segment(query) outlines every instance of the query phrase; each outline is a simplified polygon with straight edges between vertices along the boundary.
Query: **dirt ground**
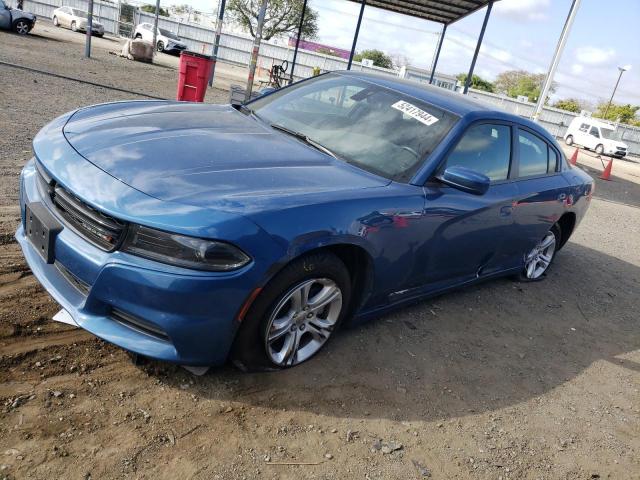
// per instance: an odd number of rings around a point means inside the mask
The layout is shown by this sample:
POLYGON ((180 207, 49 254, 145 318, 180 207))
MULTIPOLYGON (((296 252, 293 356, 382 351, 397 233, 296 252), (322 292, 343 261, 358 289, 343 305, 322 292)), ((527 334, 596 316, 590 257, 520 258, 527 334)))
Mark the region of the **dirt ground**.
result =
MULTIPOLYGON (((135 365, 123 351, 79 330, 50 321, 59 308, 33 278, 12 236, 19 221, 17 175, 31 154, 30 141, 39 128, 57 115, 82 105, 137 97, 0 65, 0 478, 75 479, 99 478, 292 479, 631 479, 640 479, 640 164, 615 160, 612 182, 598 181, 589 213, 543 282, 524 284, 498 280, 417 304, 357 329, 345 330, 313 361, 285 372, 246 375, 227 366, 197 377, 176 366, 152 362, 135 365)), ((127 62, 97 48, 92 60, 83 60, 78 43, 42 24, 27 39, 0 32, 0 59, 91 79, 99 73, 102 82, 169 98, 175 94, 176 71, 171 68, 127 62)), ((596 176, 603 169, 598 161, 581 152, 578 163, 596 176)), ((224 101, 227 92, 213 90, 207 100, 224 101)))

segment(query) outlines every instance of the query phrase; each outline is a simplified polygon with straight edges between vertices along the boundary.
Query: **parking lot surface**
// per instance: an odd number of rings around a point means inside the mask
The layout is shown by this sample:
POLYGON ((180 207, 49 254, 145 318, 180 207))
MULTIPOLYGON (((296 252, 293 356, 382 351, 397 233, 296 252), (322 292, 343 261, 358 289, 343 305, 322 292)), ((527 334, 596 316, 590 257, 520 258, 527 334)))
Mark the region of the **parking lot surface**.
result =
MULTIPOLYGON (((344 331, 320 354, 308 363, 280 373, 244 374, 228 366, 197 377, 176 366, 150 361, 137 365, 122 351, 80 330, 50 321, 59 309, 30 273, 12 236, 19 221, 17 173, 31 156, 30 140, 44 124, 63 112, 92 103, 145 98, 0 65, 0 441, 0 478, 49 478, 344 479, 467 479, 627 479, 640 478, 640 190, 640 164, 615 159, 610 183, 598 179, 590 211, 543 281, 523 284, 503 279, 425 301, 358 328, 344 331)), ((108 54, 108 48, 96 47, 92 60, 83 60, 81 43, 43 22, 28 38, 0 32, 0 61, 11 62, 172 99, 178 75, 172 66, 143 65, 108 54)), ((577 162, 596 178, 603 170, 599 161, 582 151, 577 162)), ((226 101, 227 92, 212 89, 206 99, 210 102, 226 101)))

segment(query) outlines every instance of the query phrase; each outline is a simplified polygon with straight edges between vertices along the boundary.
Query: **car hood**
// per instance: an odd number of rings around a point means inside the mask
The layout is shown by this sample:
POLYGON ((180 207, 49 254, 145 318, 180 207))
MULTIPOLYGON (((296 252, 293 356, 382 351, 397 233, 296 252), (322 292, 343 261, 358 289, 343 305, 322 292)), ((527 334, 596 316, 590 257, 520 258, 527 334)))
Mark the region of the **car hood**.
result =
POLYGON ((63 129, 64 136, 75 150, 94 165, 133 188, 157 199, 204 207, 214 207, 241 211, 277 198, 283 206, 282 197, 297 197, 384 186, 389 181, 326 155, 237 111, 232 106, 160 101, 140 101, 105 104, 79 110, 70 117, 63 129))

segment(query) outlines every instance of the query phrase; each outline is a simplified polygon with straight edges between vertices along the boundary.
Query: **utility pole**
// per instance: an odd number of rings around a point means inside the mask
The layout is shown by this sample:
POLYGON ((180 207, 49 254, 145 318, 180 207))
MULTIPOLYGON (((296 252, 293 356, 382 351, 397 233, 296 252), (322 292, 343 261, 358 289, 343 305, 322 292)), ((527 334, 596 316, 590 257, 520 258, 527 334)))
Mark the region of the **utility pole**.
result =
POLYGON ((156 0, 155 18, 154 20, 153 41, 153 56, 155 56, 155 53, 157 49, 157 34, 159 17, 160 5, 160 0, 156 0))
POLYGON ((86 32, 85 53, 85 58, 90 58, 91 54, 92 27, 93 19, 93 12, 94 2, 93 0, 89 0, 88 10, 88 23, 86 32))
POLYGON ((558 65, 573 23, 581 2, 581 0, 573 0, 571 7, 555 51, 550 68, 540 93, 532 119, 534 121, 538 121, 550 89, 558 65))
POLYGON ((258 17, 257 27, 249 67, 249 73, 246 91, 245 94, 245 101, 249 101, 251 97, 256 68, 262 33, 266 12, 268 0, 262 0, 262 2, 258 17))

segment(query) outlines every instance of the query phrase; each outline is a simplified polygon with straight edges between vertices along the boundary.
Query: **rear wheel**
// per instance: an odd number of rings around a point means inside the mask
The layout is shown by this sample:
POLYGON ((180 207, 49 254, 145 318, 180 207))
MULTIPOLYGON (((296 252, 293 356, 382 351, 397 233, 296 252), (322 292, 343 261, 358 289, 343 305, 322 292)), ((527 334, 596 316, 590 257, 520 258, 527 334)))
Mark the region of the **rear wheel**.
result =
POLYGON ((574 136, 570 135, 566 137, 565 140, 566 145, 570 146, 573 145, 574 142, 573 137, 574 136))
POLYGON ((135 39, 141 39, 142 37, 143 36, 139 33, 138 32, 135 36, 135 39))
POLYGON ((600 144, 596 146, 595 151, 598 155, 602 155, 604 152, 604 148, 602 144, 600 144))
POLYGON ((53 20, 53 24, 55 27, 59 27, 60 26, 59 22, 56 15, 55 17, 54 15, 53 20))
POLYGON ((15 32, 21 35, 25 35, 29 32, 31 25, 29 21, 22 19, 20 19, 13 23, 13 28, 15 32))
POLYGON ((556 224, 551 228, 532 250, 525 255, 524 262, 524 267, 519 276, 519 280, 528 282, 542 280, 554 259, 556 253, 561 241, 561 234, 560 227, 556 224))
POLYGON ((297 260, 286 267, 266 286, 250 308, 243 322, 233 347, 231 357, 237 366, 246 370, 280 369, 297 365, 311 358, 322 349, 340 325, 348 309, 351 291, 349 274, 342 260, 328 252, 320 252, 297 260))

